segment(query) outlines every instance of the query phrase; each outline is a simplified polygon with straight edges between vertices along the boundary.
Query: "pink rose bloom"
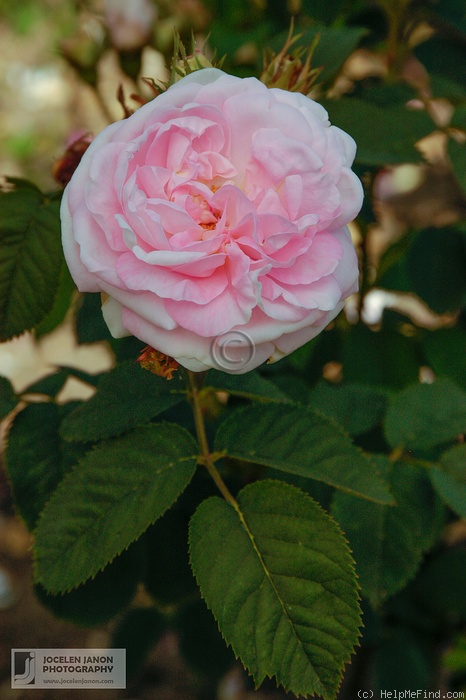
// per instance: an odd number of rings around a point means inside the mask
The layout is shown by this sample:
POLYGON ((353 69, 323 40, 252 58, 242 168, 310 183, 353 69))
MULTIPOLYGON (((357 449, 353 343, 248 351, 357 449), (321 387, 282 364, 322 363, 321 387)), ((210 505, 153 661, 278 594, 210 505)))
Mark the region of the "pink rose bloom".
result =
POLYGON ((346 224, 356 216, 362 204, 362 187, 350 169, 355 153, 354 139, 329 123, 325 109, 304 95, 267 87, 255 78, 239 79, 216 69, 204 69, 188 75, 127 119, 110 125, 92 141, 64 193, 61 211, 64 253, 72 275, 81 292, 105 292, 104 317, 114 338, 132 334, 191 370, 201 371, 215 366, 232 373, 244 373, 267 361, 279 360, 317 335, 341 311, 346 297, 358 288, 358 262, 346 224), (223 347, 224 363, 218 358, 223 347))

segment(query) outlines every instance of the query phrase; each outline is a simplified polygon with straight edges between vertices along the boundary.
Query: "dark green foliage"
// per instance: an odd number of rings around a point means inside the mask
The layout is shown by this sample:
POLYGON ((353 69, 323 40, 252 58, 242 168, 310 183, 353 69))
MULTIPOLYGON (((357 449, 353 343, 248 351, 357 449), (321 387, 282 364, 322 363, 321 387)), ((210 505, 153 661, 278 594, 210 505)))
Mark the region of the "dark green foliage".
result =
POLYGON ((11 384, 5 377, 0 376, 0 421, 4 418, 17 406, 18 402, 18 398, 15 393, 11 384))
POLYGON ((247 487, 239 494, 237 510, 217 496, 204 501, 193 517, 190 529, 190 551, 193 568, 204 598, 214 614, 224 637, 259 684, 268 676, 275 676, 280 683, 297 694, 318 693, 324 697, 333 697, 339 684, 339 670, 349 658, 352 646, 357 643, 359 622, 356 580, 350 568, 350 555, 341 532, 318 505, 298 489, 280 482, 264 480, 247 487), (251 634, 251 620, 255 620, 255 634, 251 634))
POLYGON ((389 481, 396 504, 390 506, 363 501, 339 492, 335 497, 332 512, 348 537, 357 565, 357 570, 362 591, 374 607, 378 607, 383 600, 403 587, 415 574, 420 565, 424 553, 432 547, 438 537, 440 528, 443 523, 441 507, 434 494, 425 470, 406 463, 391 463, 385 456, 374 458, 380 471, 389 481))
POLYGON ((407 257, 407 267, 413 290, 437 313, 454 312, 466 303, 466 233, 452 228, 443 229, 427 229, 419 233, 414 240, 407 257))
POLYGON ((130 604, 135 594, 142 567, 141 553, 139 546, 133 546, 116 558, 94 577, 73 590, 63 594, 53 595, 47 592, 41 584, 36 584, 35 591, 40 601, 44 605, 57 616, 77 624, 91 627, 109 621, 124 608, 130 604))
POLYGON ((341 427, 330 419, 299 406, 282 406, 269 405, 251 407, 238 410, 219 428, 214 446, 217 450, 237 459, 264 465, 292 474, 322 481, 367 499, 389 504, 392 499, 386 484, 378 474, 374 465, 352 443, 341 427))
POLYGON ((36 580, 53 594, 69 591, 93 576, 137 538, 170 507, 192 478, 196 463, 196 445, 190 434, 179 426, 168 424, 159 424, 137 429, 119 438, 105 442, 86 454, 76 467, 62 481, 42 512, 36 531, 36 580), (97 539, 100 545, 96 552, 94 544, 97 539))
POLYGON ((59 218, 60 198, 56 195, 46 195, 30 183, 20 180, 10 180, 13 189, 5 191, 0 190, 0 342, 43 324, 44 332, 52 329, 62 318, 69 305, 72 286, 66 281, 68 273, 64 271, 59 218))
POLYGON ((143 369, 135 361, 119 365, 102 377, 98 385, 97 393, 88 401, 77 407, 61 425, 61 434, 65 439, 73 441, 94 441, 108 438, 145 423, 183 400, 183 385, 179 374, 170 382, 143 369))
MULTIPOLYGON (((17 511, 35 535, 35 589, 39 600, 57 616, 89 627, 115 620, 112 646, 127 648, 128 681, 137 679, 147 655, 167 631, 176 634, 185 662, 207 685, 206 698, 238 656, 258 685, 270 676, 296 696, 351 699, 367 686, 367 699, 381 690, 410 690, 460 687, 466 676, 463 627, 465 623, 465 556, 460 519, 466 517, 466 144, 466 27, 463 0, 392 2, 304 0, 300 2, 204 0, 212 19, 209 45, 226 56, 226 70, 245 76, 261 74, 263 49, 282 49, 294 11, 296 40, 289 52, 304 57, 315 42, 311 67, 320 69, 313 94, 328 109, 330 121, 350 134, 358 144, 354 169, 364 182, 365 202, 358 220, 362 296, 323 333, 285 359, 241 376, 210 370, 198 383, 197 441, 192 390, 182 369, 169 381, 142 369, 136 361, 144 344, 135 338, 112 339, 102 317, 100 294, 76 294, 61 251, 58 193, 45 194, 30 183, 12 179, 0 193, 0 341, 32 329, 36 337, 49 333, 63 320, 73 302, 77 343, 105 343, 115 356, 114 369, 97 376, 63 365, 17 394, 8 379, 0 375, 0 418, 7 418, 5 464, 17 511), (374 263, 372 225, 380 225, 379 176, 407 162, 425 166, 418 141, 440 128, 445 132, 446 156, 458 185, 449 219, 407 223, 374 263), (374 288, 417 295, 435 313, 449 315, 424 328, 413 316, 391 309, 370 329, 363 321, 364 295, 374 288), (90 400, 60 405, 61 391, 71 375, 97 390, 90 400), (350 58, 358 47, 372 52, 378 68, 357 78, 350 58), (451 122, 438 125, 428 92, 451 101, 451 122), (364 635, 347 682, 340 691, 340 680, 362 630, 359 595, 362 599, 364 635), (146 607, 131 607, 135 592, 143 587, 146 607), (428 23, 435 30, 420 43, 417 30, 428 23), (199 433, 199 421, 205 421, 205 436, 199 433)), ((140 72, 140 55, 118 55, 127 74, 140 72)), ((162 2, 161 22, 169 11, 162 2)), ((409 194, 397 197, 410 205, 409 194)))

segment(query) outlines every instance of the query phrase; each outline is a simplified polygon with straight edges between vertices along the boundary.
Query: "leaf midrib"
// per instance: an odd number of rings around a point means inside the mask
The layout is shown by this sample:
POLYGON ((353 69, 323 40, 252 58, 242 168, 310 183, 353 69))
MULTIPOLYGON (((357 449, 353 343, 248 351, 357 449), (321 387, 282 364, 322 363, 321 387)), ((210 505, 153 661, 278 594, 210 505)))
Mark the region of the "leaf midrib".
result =
MULTIPOLYGON (((247 534, 251 542, 253 548, 258 558, 264 573, 277 599, 283 613, 302 652, 306 658, 310 667, 313 671, 321 687, 322 692, 326 690, 321 679, 306 651, 303 643, 296 631, 295 626, 290 616, 273 580, 272 575, 269 571, 266 565, 263 557, 257 545, 253 534, 238 503, 238 508, 235 508, 241 523, 247 534)), ((275 631, 274 641, 278 630, 278 627, 275 631)))

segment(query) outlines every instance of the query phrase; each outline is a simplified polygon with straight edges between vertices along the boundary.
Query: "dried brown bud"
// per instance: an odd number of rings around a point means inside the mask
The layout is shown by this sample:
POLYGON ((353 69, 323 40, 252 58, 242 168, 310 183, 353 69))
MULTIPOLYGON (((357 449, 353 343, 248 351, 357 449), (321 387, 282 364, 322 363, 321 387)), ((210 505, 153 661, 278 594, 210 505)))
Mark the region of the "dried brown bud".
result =
POLYGON ((179 364, 176 360, 156 350, 150 346, 146 346, 137 360, 143 369, 148 370, 157 375, 165 378, 169 380, 173 379, 173 373, 178 370, 179 364))
POLYGON ((71 141, 64 154, 54 163, 52 173, 53 177, 58 183, 64 187, 68 184, 82 157, 93 139, 93 136, 88 132, 81 135, 77 138, 71 141))

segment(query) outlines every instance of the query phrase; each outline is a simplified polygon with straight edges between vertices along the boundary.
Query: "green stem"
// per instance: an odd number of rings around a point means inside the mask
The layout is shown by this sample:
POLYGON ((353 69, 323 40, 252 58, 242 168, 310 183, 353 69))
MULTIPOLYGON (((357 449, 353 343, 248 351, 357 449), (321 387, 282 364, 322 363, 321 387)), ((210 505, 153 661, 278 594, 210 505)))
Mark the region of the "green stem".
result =
POLYGON ((204 375, 202 374, 193 372, 188 370, 188 378, 190 390, 189 397, 192 405, 196 432, 201 453, 201 457, 200 462, 204 465, 225 499, 239 514, 240 512, 239 505, 229 490, 222 478, 215 465, 212 453, 210 451, 207 438, 204 419, 199 393, 204 375))

